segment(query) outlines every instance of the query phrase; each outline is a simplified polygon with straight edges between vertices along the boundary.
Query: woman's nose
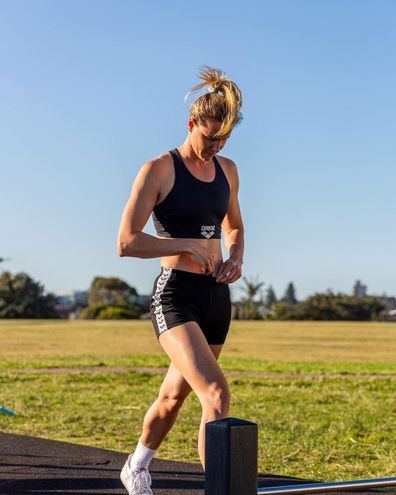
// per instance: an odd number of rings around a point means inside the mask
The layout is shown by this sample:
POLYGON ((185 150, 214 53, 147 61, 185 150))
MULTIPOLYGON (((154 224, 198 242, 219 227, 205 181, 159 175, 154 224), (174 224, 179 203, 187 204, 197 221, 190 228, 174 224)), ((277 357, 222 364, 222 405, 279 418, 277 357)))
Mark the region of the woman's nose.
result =
POLYGON ((220 142, 216 142, 212 147, 213 152, 216 153, 220 151, 222 147, 222 143, 220 142))

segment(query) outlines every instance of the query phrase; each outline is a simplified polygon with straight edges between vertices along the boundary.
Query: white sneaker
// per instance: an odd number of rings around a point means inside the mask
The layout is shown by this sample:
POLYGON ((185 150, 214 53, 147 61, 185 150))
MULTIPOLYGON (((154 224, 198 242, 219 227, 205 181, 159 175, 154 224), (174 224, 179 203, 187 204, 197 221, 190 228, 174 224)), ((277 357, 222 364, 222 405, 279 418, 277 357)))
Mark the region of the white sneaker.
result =
POLYGON ((141 467, 137 467, 131 468, 129 465, 129 456, 120 474, 120 478, 129 495, 154 495, 150 487, 151 483, 151 477, 147 469, 141 467))

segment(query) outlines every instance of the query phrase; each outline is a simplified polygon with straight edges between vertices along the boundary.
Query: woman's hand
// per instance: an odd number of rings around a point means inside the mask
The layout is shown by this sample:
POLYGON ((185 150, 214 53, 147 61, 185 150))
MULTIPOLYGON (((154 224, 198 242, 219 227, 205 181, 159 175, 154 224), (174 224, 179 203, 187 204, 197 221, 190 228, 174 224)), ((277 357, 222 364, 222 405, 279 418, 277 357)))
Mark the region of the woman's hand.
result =
POLYGON ((242 267, 243 261, 239 258, 235 258, 231 256, 230 258, 221 264, 217 272, 216 277, 216 281, 219 283, 229 284, 234 282, 240 278, 242 274, 242 267))
POLYGON ((204 246, 198 241, 196 242, 192 240, 189 247, 189 254, 194 262, 200 265, 202 270, 206 274, 211 274, 214 270, 214 255, 208 248, 204 246))

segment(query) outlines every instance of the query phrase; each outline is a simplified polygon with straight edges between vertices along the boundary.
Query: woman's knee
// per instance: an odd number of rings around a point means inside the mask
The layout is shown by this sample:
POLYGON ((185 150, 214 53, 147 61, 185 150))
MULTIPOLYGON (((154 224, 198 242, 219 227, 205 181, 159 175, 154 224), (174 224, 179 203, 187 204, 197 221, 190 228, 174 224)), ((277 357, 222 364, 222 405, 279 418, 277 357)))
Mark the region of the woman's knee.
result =
POLYGON ((189 393, 159 393, 157 400, 159 404, 161 410, 164 415, 173 414, 177 413, 182 406, 185 400, 189 394, 189 393))
POLYGON ((216 413, 224 414, 228 414, 229 409, 230 405, 230 393, 228 383, 224 380, 210 383, 206 390, 204 391, 203 396, 201 400, 203 407, 212 411, 216 413))

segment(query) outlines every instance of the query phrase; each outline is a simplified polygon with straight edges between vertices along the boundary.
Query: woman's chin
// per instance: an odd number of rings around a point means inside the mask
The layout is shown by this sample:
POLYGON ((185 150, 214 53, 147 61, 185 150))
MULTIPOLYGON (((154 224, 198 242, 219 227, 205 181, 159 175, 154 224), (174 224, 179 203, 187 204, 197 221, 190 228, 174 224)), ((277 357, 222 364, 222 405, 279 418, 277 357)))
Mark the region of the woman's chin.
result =
POLYGON ((203 161, 207 161, 212 159, 214 155, 214 153, 209 152, 205 152, 201 154, 201 158, 203 161))

